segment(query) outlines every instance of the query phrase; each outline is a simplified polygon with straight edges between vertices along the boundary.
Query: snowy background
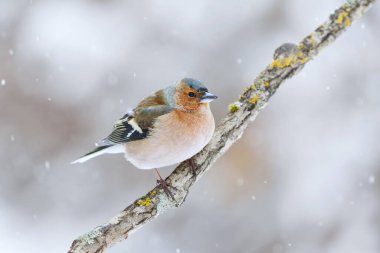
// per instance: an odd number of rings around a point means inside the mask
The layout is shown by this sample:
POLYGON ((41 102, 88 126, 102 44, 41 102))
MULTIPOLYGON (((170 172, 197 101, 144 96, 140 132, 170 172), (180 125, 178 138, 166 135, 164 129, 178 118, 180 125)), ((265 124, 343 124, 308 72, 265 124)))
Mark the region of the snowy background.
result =
MULTIPOLYGON (((186 77, 194 77, 204 82, 220 98, 211 104, 217 122, 224 116, 229 105, 271 60, 274 49, 285 42, 298 42, 329 16, 344 1, 320 0, 304 1, 300 0, 184 1, 144 1, 100 0, 86 1, 0 0, 0 248, 3 253, 39 253, 66 252, 73 239, 110 218, 155 185, 155 172, 137 170, 120 155, 100 157, 81 165, 70 166, 69 162, 91 149, 94 143, 108 134, 114 122, 141 99, 154 91, 186 77)), ((380 4, 378 3, 369 13, 282 87, 239 142, 234 145, 193 188, 182 208, 170 211, 147 225, 125 241, 107 251, 111 253, 134 252, 163 252, 184 253, 197 252, 312 253, 317 252, 332 253, 380 253, 380 48, 380 4)), ((162 174, 169 175, 171 168, 160 169, 162 174)))

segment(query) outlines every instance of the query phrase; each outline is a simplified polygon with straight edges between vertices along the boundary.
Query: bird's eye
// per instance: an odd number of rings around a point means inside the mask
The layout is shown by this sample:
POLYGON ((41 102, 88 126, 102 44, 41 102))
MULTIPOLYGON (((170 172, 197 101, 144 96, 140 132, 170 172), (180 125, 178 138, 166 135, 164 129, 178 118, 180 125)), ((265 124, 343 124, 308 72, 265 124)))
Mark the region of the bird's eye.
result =
POLYGON ((189 92, 188 95, 190 97, 195 97, 196 96, 194 92, 189 92))

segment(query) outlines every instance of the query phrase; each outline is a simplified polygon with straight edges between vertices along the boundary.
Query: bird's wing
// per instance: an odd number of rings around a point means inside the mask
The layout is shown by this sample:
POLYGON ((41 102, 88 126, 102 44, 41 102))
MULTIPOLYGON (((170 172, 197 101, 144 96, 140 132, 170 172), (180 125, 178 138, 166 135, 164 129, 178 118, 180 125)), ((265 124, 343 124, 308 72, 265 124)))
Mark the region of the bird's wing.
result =
POLYGON ((141 128, 136 121, 133 115, 130 113, 123 116, 122 118, 115 122, 113 130, 108 136, 108 137, 104 139, 97 143, 97 146, 101 146, 119 144, 125 143, 131 141, 143 139, 147 136, 149 132, 149 128, 141 128))
POLYGON ((138 105, 134 111, 125 115, 114 124, 114 128, 110 135, 106 138, 97 143, 97 146, 102 146, 109 145, 120 144, 132 141, 140 140, 148 137, 150 131, 153 126, 155 120, 160 116, 168 113, 172 111, 173 109, 165 104, 161 97, 159 91, 153 96, 149 97, 145 99, 138 105))

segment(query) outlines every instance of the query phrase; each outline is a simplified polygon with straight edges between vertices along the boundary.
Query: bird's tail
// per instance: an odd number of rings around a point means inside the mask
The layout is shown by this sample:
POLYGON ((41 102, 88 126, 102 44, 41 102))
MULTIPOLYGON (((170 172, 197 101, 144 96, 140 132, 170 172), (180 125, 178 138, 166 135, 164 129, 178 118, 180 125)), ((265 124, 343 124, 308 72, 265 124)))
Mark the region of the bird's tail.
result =
POLYGON ((123 152, 123 151, 119 145, 106 145, 98 147, 84 155, 76 160, 71 162, 71 164, 80 163, 86 162, 88 160, 103 154, 108 153, 119 153, 123 152))

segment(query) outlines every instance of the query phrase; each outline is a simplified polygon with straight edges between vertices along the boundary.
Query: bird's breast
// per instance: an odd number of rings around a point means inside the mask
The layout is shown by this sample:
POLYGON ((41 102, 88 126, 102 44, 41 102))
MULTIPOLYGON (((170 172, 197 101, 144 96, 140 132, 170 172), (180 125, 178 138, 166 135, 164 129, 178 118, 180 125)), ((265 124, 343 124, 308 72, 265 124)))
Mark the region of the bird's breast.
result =
POLYGON ((150 134, 146 139, 130 142, 125 145, 125 158, 137 167, 143 169, 152 169, 166 166, 181 162, 191 157, 202 149, 210 140, 214 131, 215 127, 214 119, 208 105, 204 104, 200 109, 195 112, 174 111, 165 115, 158 117, 150 134))

